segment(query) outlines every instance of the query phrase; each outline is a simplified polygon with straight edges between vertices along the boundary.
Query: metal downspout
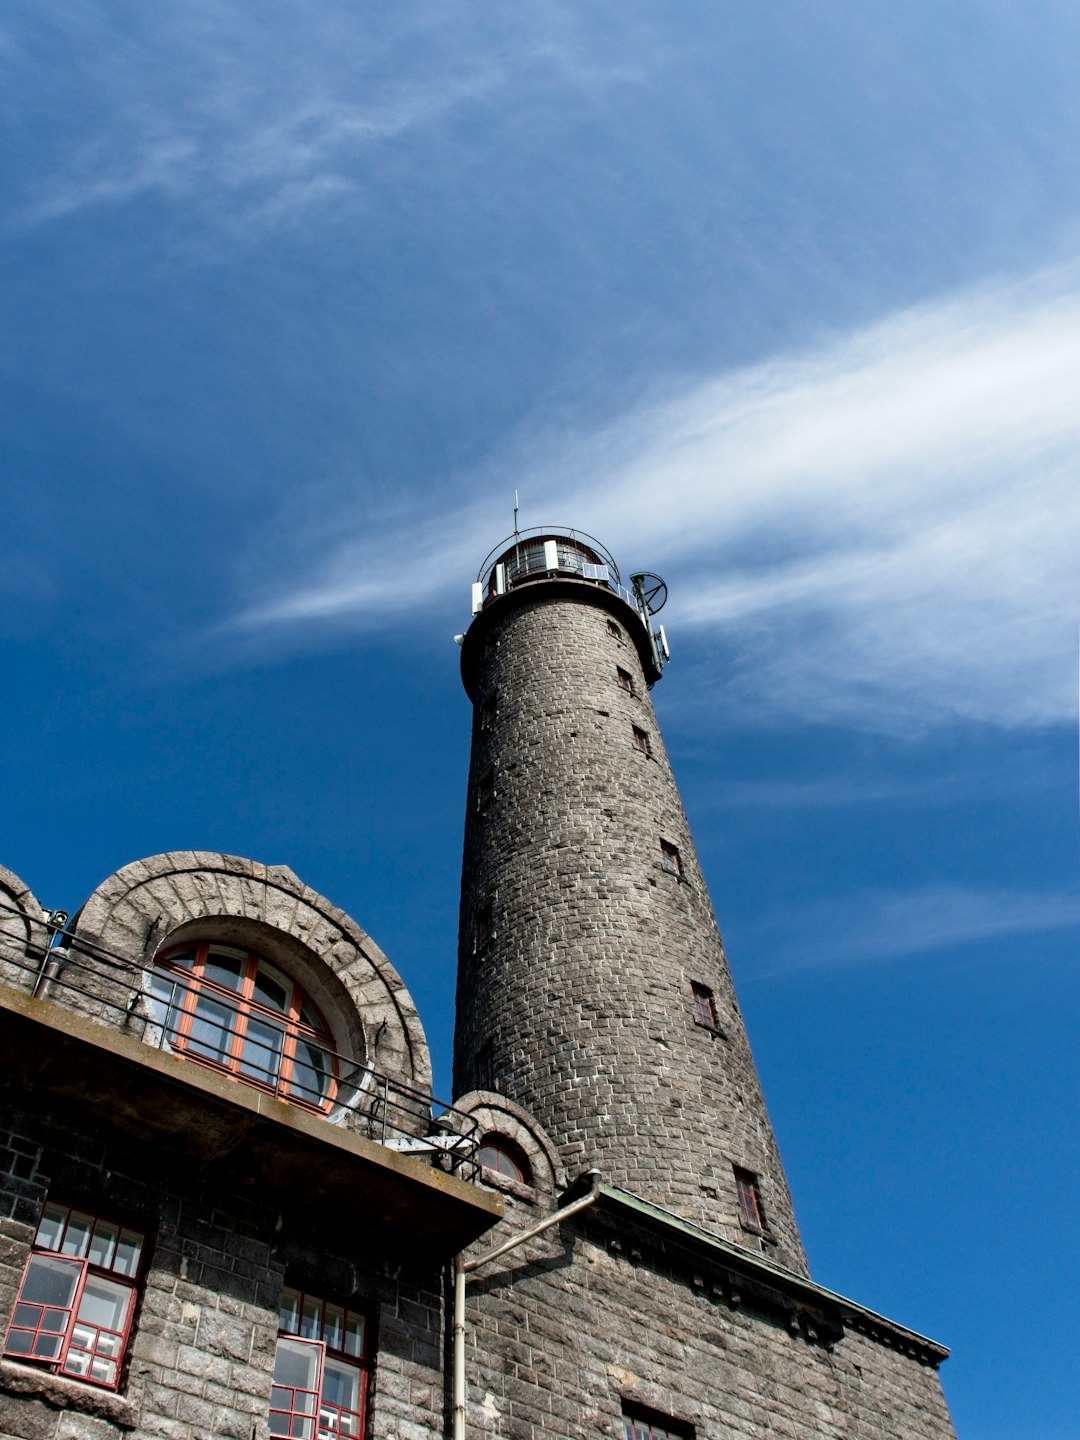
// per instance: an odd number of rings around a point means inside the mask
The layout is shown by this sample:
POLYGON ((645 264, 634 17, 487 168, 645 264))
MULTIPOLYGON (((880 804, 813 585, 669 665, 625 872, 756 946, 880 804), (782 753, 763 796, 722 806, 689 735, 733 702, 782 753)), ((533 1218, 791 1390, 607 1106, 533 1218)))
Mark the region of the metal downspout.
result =
POLYGON ((455 1257, 454 1266, 453 1379, 453 1440, 465 1440, 466 1394, 465 1365, 465 1289, 467 1276, 480 1267, 505 1254, 596 1202, 600 1195, 600 1171, 594 1169, 584 1173, 591 1183, 588 1194, 560 1209, 529 1229, 513 1237, 480 1256, 467 1260, 462 1252, 455 1257))

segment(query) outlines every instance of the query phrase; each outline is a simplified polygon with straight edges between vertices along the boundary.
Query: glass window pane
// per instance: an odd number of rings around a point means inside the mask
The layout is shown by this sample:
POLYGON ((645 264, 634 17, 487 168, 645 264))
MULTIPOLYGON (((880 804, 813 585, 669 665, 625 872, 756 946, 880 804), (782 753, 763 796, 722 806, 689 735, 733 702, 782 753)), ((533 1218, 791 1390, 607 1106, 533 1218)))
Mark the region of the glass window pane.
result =
POLYGON ((343 1347, 346 1354, 362 1357, 364 1348, 364 1317, 356 1315, 350 1312, 347 1317, 345 1343, 343 1347))
POLYGON ((115 1362, 104 1358, 99 1354, 92 1359, 90 1367, 90 1377, 101 1384, 114 1385, 117 1367, 115 1362))
POLYGON ((339 1351, 343 1349, 344 1333, 344 1311, 342 1307, 326 1303, 324 1307, 322 1337, 328 1348, 339 1351))
POLYGON ((179 1009, 182 1005, 186 991, 183 985, 162 971, 156 971, 151 974, 149 981, 149 993, 146 998, 146 1012, 151 1023, 165 1028, 171 1037, 176 1034, 179 1024, 179 1009))
MULTIPOLYGON (((278 1340, 273 1380, 275 1384, 296 1390, 317 1392, 318 1380, 321 1355, 321 1347, 296 1340, 284 1338, 278 1340)), ((310 1409, 300 1413, 314 1413, 310 1409)))
POLYGON ((215 947, 208 952, 204 967, 204 978, 224 987, 240 992, 246 967, 246 957, 243 952, 226 950, 222 947, 215 947))
POLYGON ((297 1039, 295 1057, 292 1068, 292 1077, 289 1089, 300 1099, 311 1104, 320 1104, 329 1092, 330 1064, 328 1056, 316 1046, 302 1039, 297 1039))
POLYGON ((35 1255, 31 1260, 20 1293, 20 1301, 62 1307, 70 1306, 82 1271, 81 1263, 51 1257, 35 1255))
POLYGON ((259 1003, 287 1014, 293 986, 287 978, 264 961, 260 961, 254 982, 253 998, 259 1003))
POLYGON ((280 1072, 280 1057, 284 1037, 283 1032, 260 1020, 250 1016, 247 1023, 240 1061, 240 1071, 263 1083, 272 1082, 280 1072))
POLYGON ((142 1234, 125 1228, 121 1233, 112 1266, 113 1272, 127 1276, 134 1276, 138 1268, 143 1240, 142 1234))
POLYGON ((82 1258, 86 1256, 93 1226, 93 1217, 88 1214, 71 1211, 61 1247, 61 1254, 82 1258))
POLYGON ((59 1248, 59 1243, 67 1218, 67 1209, 52 1203, 45 1205, 34 1243, 44 1249, 55 1250, 59 1248))
POLYGON ((38 1333, 33 1345, 33 1353, 36 1357, 54 1359, 59 1355, 64 1338, 62 1334, 48 1333, 38 1333))
POLYGON ((116 1331, 123 1330, 132 1293, 131 1288, 91 1274, 86 1281, 78 1312, 78 1321, 84 1324, 116 1331))
POLYGON ((98 1219, 95 1225, 87 1257, 92 1264, 105 1268, 110 1268, 114 1257, 119 1227, 98 1219))
POLYGON ((358 1411, 360 1375, 358 1368, 328 1356, 324 1366, 322 1397, 325 1402, 343 1409, 358 1411))
POLYGON ((301 1321, 300 1334, 309 1339, 321 1339, 321 1316, 322 1306, 320 1301, 315 1297, 305 1296, 301 1321))
POLYGON ((279 1315, 279 1328, 286 1333, 297 1333, 299 1328, 300 1293, 293 1289, 285 1288, 282 1293, 279 1315))
POLYGON ((84 1350, 70 1349, 64 1361, 63 1368, 64 1373, 71 1374, 82 1377, 89 1372, 91 1356, 84 1350))
POLYGON ((211 998, 206 993, 200 993, 197 1003, 189 1041, 189 1048, 196 1053, 218 1061, 223 1064, 227 1062, 231 1048, 232 1030, 236 1017, 235 1010, 221 1002, 211 998))

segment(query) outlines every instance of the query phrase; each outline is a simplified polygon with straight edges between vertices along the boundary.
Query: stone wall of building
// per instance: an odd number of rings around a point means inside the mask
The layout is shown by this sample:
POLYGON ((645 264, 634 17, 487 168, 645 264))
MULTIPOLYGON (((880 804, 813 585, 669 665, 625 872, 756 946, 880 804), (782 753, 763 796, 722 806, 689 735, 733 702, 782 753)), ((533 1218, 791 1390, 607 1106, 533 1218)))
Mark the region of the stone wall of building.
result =
POLYGON ((632 627, 643 628, 637 614, 602 587, 563 581, 555 595, 541 581, 494 602, 477 617, 465 641, 474 712, 463 870, 454 1094, 481 1087, 500 1091, 532 1112, 556 1141, 568 1175, 598 1164, 607 1178, 801 1271, 806 1266, 788 1190, 708 895, 652 705, 632 627), (757 1174, 769 1232, 764 1237, 741 1226, 733 1181, 735 1167, 757 1174), (695 1008, 694 984, 711 991, 716 1025, 702 1024, 695 1008))
POLYGON ((12 1085, 3 1094, 5 1141, 0 1150, 0 1312, 6 1329, 43 1205, 47 1198, 121 1220, 146 1234, 145 1262, 121 1391, 115 1393, 8 1359, 0 1360, 0 1440, 96 1440, 129 1435, 175 1440, 265 1440, 282 1288, 286 1283, 351 1305, 367 1313, 377 1344, 370 1397, 372 1435, 408 1440, 433 1440, 444 1433, 442 1305, 442 1269, 416 1267, 407 1256, 375 1254, 361 1233, 319 1233, 261 1195, 226 1189, 158 1155, 96 1134, 43 1103, 23 1111, 11 1107, 12 1085))
POLYGON ((883 1440, 948 1440, 953 1434, 933 1358, 884 1326, 877 1339, 861 1332, 831 1306, 780 1302, 765 1284, 762 1292, 717 1264, 682 1254, 661 1236, 613 1222, 596 1208, 492 1263, 470 1278, 468 1307, 469 1433, 501 1440, 609 1440, 621 1434, 623 1414, 646 1415, 675 1434, 692 1433, 699 1440, 883 1440))

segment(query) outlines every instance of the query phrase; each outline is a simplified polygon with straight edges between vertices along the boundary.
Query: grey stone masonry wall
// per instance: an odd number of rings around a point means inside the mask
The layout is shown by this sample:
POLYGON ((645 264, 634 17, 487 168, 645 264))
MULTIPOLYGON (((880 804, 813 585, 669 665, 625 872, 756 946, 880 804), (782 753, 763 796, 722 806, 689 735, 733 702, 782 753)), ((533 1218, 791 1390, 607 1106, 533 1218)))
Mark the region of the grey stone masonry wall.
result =
POLYGON ((475 711, 464 849, 455 1055, 455 1095, 478 1087, 500 1092, 534 1114, 556 1143, 569 1177, 597 1164, 606 1179, 805 1274, 805 1261, 788 1190, 708 894, 650 699, 632 627, 643 628, 635 612, 601 586, 533 583, 491 604, 475 620, 464 644, 475 711), (758 1175, 767 1233, 757 1233, 740 1222, 733 1175, 736 1167, 758 1175), (693 985, 712 991, 717 1025, 703 1025, 695 1015, 693 985), (672 873, 662 845, 677 849, 679 874, 672 873))
POLYGON ((871 1336, 812 1308, 775 1304, 725 1269, 686 1258, 661 1238, 618 1224, 595 1208, 478 1271, 470 1280, 467 1302, 468 1433, 500 1440, 621 1440, 623 1407, 670 1419, 677 1434, 685 1427, 699 1440, 949 1440, 954 1436, 933 1357, 899 1337, 871 1336))
POLYGON ((316 1234, 251 1192, 230 1191, 163 1164, 160 1156, 105 1140, 61 1112, 35 1104, 33 1115, 4 1106, 0 1158, 0 1324, 6 1329, 45 1197, 89 1208, 144 1230, 147 1240, 146 1260, 123 1379, 118 1393, 52 1374, 31 1364, 0 1358, 0 1440, 103 1440, 124 1436, 185 1440, 266 1440, 280 1292, 286 1282, 366 1311, 374 1329, 375 1347, 368 1436, 382 1440, 433 1440, 444 1433, 442 1275, 437 1268, 418 1269, 407 1257, 374 1255, 362 1232, 316 1234))

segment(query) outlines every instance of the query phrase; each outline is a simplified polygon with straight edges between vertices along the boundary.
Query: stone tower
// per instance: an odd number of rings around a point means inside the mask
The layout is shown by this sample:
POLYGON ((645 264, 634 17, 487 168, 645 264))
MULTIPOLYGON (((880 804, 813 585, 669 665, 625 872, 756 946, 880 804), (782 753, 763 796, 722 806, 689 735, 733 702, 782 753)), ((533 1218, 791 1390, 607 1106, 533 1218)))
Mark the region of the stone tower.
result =
POLYGON ((715 919, 648 692, 661 675, 666 639, 653 629, 645 582, 630 589, 602 545, 577 531, 548 529, 517 533, 490 555, 473 590, 474 619, 462 641, 462 674, 474 711, 463 869, 455 1051, 455 1095, 476 1089, 497 1091, 535 1116, 554 1140, 568 1176, 597 1165, 607 1181, 805 1275, 806 1265, 788 1191, 715 919))

